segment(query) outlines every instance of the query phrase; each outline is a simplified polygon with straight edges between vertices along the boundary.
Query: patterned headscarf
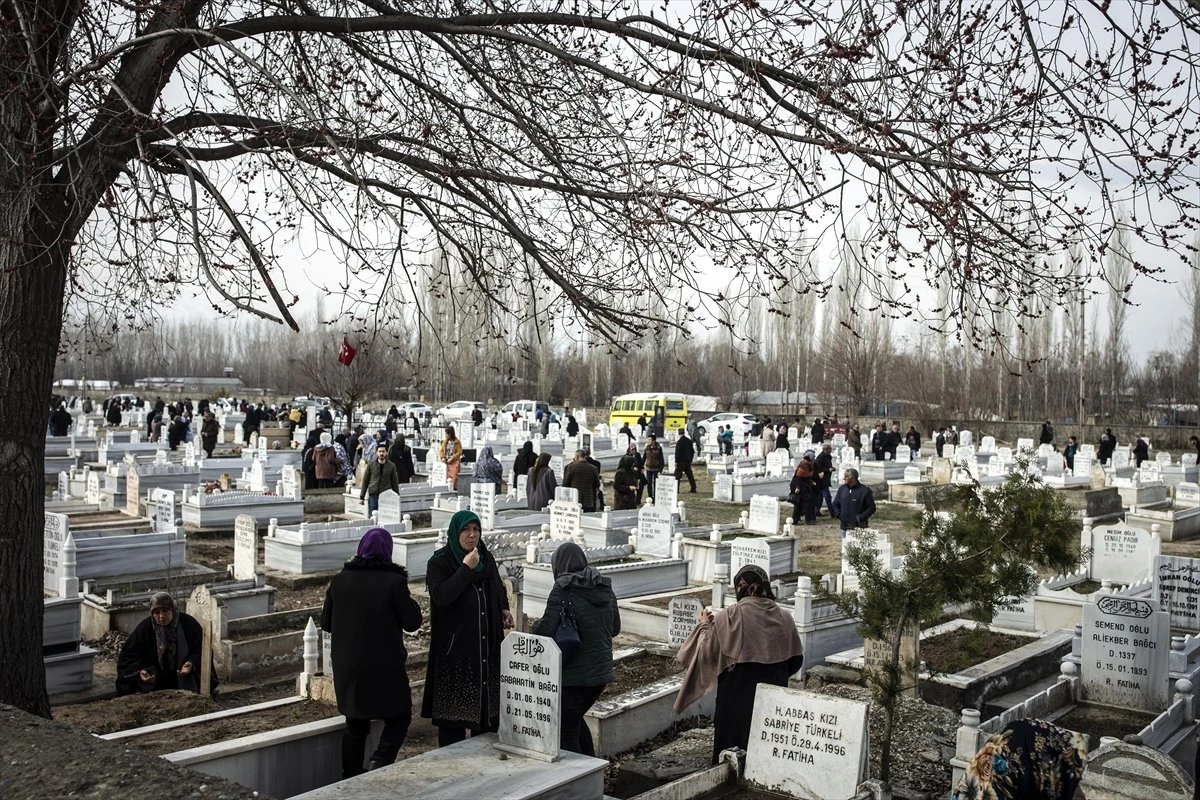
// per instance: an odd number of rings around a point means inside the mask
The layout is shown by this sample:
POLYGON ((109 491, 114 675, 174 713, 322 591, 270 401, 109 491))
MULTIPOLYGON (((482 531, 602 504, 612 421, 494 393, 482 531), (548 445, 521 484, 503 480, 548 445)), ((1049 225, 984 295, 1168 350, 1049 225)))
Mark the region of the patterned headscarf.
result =
POLYGON ((1086 748, 1080 735, 1040 720, 1027 719, 1013 722, 1002 732, 991 737, 972 760, 950 800, 1072 800, 1083 775, 1086 758, 1086 748))

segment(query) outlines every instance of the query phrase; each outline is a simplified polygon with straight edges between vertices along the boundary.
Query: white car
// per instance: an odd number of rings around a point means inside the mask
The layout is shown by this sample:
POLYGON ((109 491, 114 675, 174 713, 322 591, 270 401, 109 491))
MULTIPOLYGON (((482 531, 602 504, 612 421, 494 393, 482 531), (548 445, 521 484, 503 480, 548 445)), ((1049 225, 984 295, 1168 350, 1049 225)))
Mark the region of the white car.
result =
POLYGON ((743 436, 747 436, 757 421, 757 416, 750 414, 722 412, 696 423, 696 433, 698 437, 705 437, 710 431, 715 434, 719 426, 727 428, 733 427, 735 431, 741 429, 743 436))
POLYGON ((478 407, 486 419, 489 413, 485 404, 473 401, 455 401, 437 410, 437 414, 447 420, 461 420, 470 419, 474 408, 478 407))
POLYGON ((419 419, 424 419, 428 418, 434 414, 434 409, 430 406, 424 403, 418 402, 408 402, 399 405, 397 408, 403 418, 407 418, 410 413, 414 414, 419 419))

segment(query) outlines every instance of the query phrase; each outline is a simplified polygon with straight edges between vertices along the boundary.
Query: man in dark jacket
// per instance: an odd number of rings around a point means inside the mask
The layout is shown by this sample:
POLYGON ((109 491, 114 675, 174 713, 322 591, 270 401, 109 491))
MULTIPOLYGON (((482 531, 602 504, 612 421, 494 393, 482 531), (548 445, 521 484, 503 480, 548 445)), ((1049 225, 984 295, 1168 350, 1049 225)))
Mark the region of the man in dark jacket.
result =
POLYGON ((405 667, 407 655, 402 631, 416 632, 422 625, 421 607, 411 598, 406 569, 392 562, 393 539, 384 528, 372 528, 361 538, 356 556, 347 562, 328 587, 321 616, 321 628, 332 636, 335 693, 339 712, 347 718, 342 741, 342 778, 361 774, 371 719, 384 719, 384 727, 377 748, 370 758, 369 770, 394 763, 411 721, 412 699, 405 667))
POLYGON ((887 449, 887 432, 885 431, 883 423, 878 423, 871 437, 870 444, 871 449, 874 459, 880 461, 884 460, 887 449))
POLYGON ((411 447, 407 445, 402 434, 397 433, 395 441, 389 451, 389 460, 396 466, 399 484, 410 484, 415 473, 415 465, 413 459, 411 447))
POLYGON ((685 432, 681 432, 680 436, 676 443, 675 452, 675 468, 674 477, 676 481, 680 480, 681 475, 686 475, 690 485, 690 493, 696 493, 696 484, 692 469, 692 465, 695 455, 695 448, 692 441, 685 432))
POLYGON ((843 475, 843 481, 833 502, 833 514, 839 519, 842 537, 846 535, 847 531, 867 525, 876 508, 872 490, 858 481, 859 475, 857 469, 847 468, 843 475))
POLYGON ((822 420, 819 416, 814 422, 811 428, 811 439, 814 444, 820 444, 824 442, 825 428, 822 420))
POLYGON ((651 498, 655 498, 655 483, 665 464, 665 456, 661 446, 657 441, 656 433, 650 432, 643 456, 643 463, 647 484, 647 490, 651 498))
POLYGON ((814 477, 818 491, 817 511, 819 516, 822 503, 827 508, 830 516, 834 516, 831 492, 831 482, 833 469, 832 454, 832 446, 826 442, 822 447, 820 453, 816 455, 814 463, 815 467, 815 473, 814 477))
POLYGON ((49 415, 49 430, 51 436, 59 437, 68 435, 70 426, 72 422, 71 414, 66 410, 65 405, 61 404, 49 415))
POLYGON ((600 485, 600 478, 598 469, 588 462, 586 455, 583 450, 577 450, 572 462, 565 467, 562 486, 575 488, 578 492, 580 504, 584 512, 595 512, 600 485))
POLYGON ((368 517, 378 509, 380 493, 389 489, 399 493, 399 478, 397 468, 389 459, 389 450, 386 443, 381 443, 376 448, 377 458, 367 466, 360 492, 360 500, 366 500, 368 517))
POLYGON ((943 456, 944 446, 946 442, 946 427, 941 427, 938 431, 935 441, 935 451, 938 458, 942 458, 943 456))

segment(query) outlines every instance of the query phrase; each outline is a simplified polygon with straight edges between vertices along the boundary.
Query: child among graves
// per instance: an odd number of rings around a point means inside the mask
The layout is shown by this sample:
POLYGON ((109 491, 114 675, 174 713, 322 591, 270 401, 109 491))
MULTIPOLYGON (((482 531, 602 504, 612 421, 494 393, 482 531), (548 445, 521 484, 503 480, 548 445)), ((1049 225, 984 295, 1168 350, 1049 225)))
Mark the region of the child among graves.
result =
POLYGON ((698 614, 699 623, 675 658, 686 667, 682 683, 674 704, 674 712, 678 715, 713 689, 717 689, 712 763, 716 764, 720 751, 734 747, 747 749, 755 694, 759 684, 786 686, 789 678, 802 667, 803 649, 793 620, 775 602, 766 573, 756 565, 745 565, 735 576, 734 585, 737 601, 733 606, 715 611, 704 609, 698 614))
POLYGON ((1026 719, 1012 722, 1002 732, 992 736, 973 758, 950 800, 1074 800, 1083 775, 1086 762, 1086 750, 1081 735, 1040 720, 1026 719))
POLYGON ((321 629, 331 634, 335 689, 338 711, 347 718, 342 740, 342 778, 348 778, 363 772, 363 761, 372 719, 384 720, 384 728, 367 768, 374 769, 393 763, 404 740, 411 720, 412 706, 411 693, 405 666, 407 654, 402 631, 416 632, 423 622, 420 607, 410 595, 407 569, 392 562, 393 539, 385 528, 372 528, 361 537, 356 554, 329 583, 321 616, 321 629))
MULTIPOLYGON (((118 696, 169 689, 181 689, 198 693, 200 689, 200 671, 203 642, 203 631, 196 619, 185 613, 177 611, 173 597, 168 592, 157 592, 151 597, 149 617, 138 624, 123 645, 118 656, 116 690, 118 696)), ((217 679, 213 672, 210 688, 215 687, 217 679)))
POLYGON ((474 734, 498 730, 500 697, 500 641, 513 623, 508 601, 495 561, 482 542, 480 519, 472 511, 457 511, 451 518, 447 530, 447 545, 434 552, 427 565, 427 591, 431 602, 429 659, 421 714, 439 728, 439 747, 465 740, 467 728, 474 734))
POLYGON ((614 677, 611 639, 620 633, 620 616, 610 579, 589 566, 583 550, 573 542, 565 542, 555 549, 551 561, 555 583, 548 596, 544 615, 535 624, 532 631, 536 635, 553 636, 558 627, 563 606, 575 621, 580 640, 580 647, 568 661, 565 657, 562 666, 560 747, 564 750, 594 757, 594 744, 584 716, 614 677))

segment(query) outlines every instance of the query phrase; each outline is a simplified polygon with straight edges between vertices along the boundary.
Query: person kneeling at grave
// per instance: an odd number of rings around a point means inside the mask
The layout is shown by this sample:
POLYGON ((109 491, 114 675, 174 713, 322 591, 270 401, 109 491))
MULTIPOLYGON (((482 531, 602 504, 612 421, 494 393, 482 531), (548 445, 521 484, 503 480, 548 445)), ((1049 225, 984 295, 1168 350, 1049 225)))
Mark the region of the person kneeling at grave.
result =
POLYGON ((993 735, 975 755, 950 800, 1082 800, 1083 794, 1079 789, 1086 763, 1086 750, 1081 735, 1040 720, 1026 719, 1012 722, 1000 733, 993 735))
POLYGON ((328 587, 321 615, 321 629, 331 634, 332 660, 335 666, 333 679, 338 711, 347 718, 342 740, 342 778, 348 778, 361 773, 372 718, 384 720, 382 734, 367 767, 371 770, 392 764, 406 737, 412 714, 411 692, 405 667, 407 654, 402 631, 416 632, 422 625, 421 609, 409 592, 407 569, 392 562, 393 538, 385 528, 371 528, 361 538, 355 556, 347 561, 328 587))
POLYGON ((533 627, 533 634, 552 637, 556 634, 564 607, 577 627, 580 642, 578 650, 568 659, 564 653, 562 670, 560 746, 562 750, 595 756, 593 740, 584 716, 614 677, 612 650, 612 638, 620 633, 620 617, 610 578, 589 566, 583 550, 573 542, 564 542, 554 550, 551 560, 554 583, 546 602, 545 613, 533 627))
POLYGON ((747 749, 756 690, 759 684, 786 686, 790 677, 802 668, 803 650, 794 622, 776 603, 766 573, 756 565, 745 565, 733 578, 737 601, 733 606, 715 611, 704 609, 699 612, 698 625, 681 648, 675 659, 686 667, 682 684, 674 704, 674 713, 679 714, 713 690, 717 689, 712 763, 716 765, 721 751, 731 748, 747 749))
MULTIPOLYGON (((140 622, 124 643, 118 656, 116 688, 118 696, 169 689, 180 689, 198 693, 200 689, 200 670, 203 642, 203 632, 198 620, 185 613, 177 611, 173 597, 168 592, 157 592, 152 596, 149 617, 140 622)), ((213 671, 209 688, 214 690, 218 679, 213 671)))

